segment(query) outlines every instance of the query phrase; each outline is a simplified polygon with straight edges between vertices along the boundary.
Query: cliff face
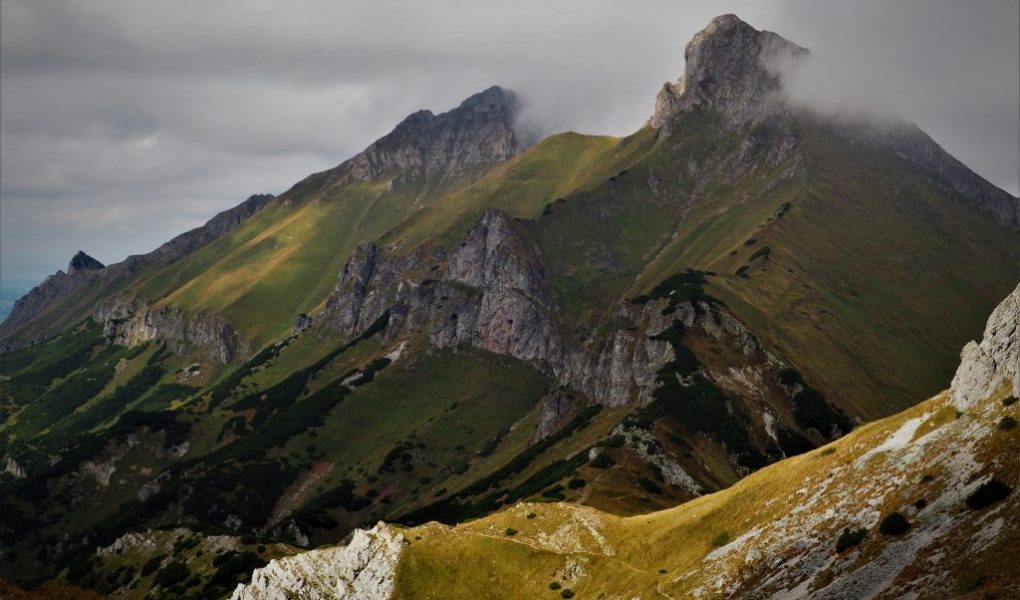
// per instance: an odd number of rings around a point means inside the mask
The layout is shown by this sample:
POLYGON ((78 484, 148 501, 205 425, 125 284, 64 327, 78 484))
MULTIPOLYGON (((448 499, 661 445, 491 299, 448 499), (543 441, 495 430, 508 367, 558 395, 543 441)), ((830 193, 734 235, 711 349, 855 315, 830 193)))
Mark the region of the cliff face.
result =
POLYGON ((166 341, 172 350, 182 355, 189 351, 193 351, 213 361, 225 364, 235 359, 251 356, 256 349, 251 343, 240 336, 232 324, 214 315, 193 314, 168 306, 155 307, 143 299, 116 296, 102 301, 96 308, 92 317, 103 325, 104 335, 116 344, 132 346, 149 341, 166 341))

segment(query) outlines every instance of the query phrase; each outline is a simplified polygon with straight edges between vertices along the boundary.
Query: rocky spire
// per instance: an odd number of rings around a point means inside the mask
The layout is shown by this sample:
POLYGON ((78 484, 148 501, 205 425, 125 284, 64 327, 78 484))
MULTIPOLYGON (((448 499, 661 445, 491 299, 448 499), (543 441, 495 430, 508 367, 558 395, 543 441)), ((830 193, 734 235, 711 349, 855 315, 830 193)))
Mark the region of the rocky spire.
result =
POLYGON ((390 133, 338 168, 341 178, 368 180, 397 171, 402 179, 428 179, 438 176, 458 173, 475 166, 508 160, 521 151, 521 143, 513 127, 516 99, 514 94, 497 86, 493 86, 466 99, 457 107, 438 116, 427 110, 422 110, 409 115, 390 133))
POLYGON ((755 29, 734 15, 728 14, 714 18, 707 27, 695 35, 687 45, 685 53, 686 67, 683 75, 676 83, 666 83, 657 96, 655 112, 650 125, 668 133, 671 121, 679 114, 697 108, 706 108, 720 111, 730 125, 737 126, 746 122, 757 121, 781 108, 779 76, 768 68, 769 61, 803 55, 808 51, 774 33, 755 29))
POLYGON ((84 252, 84 251, 80 250, 72 257, 68 267, 68 273, 71 274, 80 271, 103 269, 105 265, 99 261, 84 252))

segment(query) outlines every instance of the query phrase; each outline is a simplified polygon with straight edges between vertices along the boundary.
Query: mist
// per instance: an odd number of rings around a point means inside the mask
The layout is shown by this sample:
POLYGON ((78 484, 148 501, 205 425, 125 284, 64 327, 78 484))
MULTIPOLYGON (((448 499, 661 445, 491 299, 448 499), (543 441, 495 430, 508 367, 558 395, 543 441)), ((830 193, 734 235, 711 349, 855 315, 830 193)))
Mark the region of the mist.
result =
POLYGON ((0 280, 39 280, 59 268, 80 248, 107 264, 150 249, 255 193, 280 193, 306 175, 338 164, 386 133, 407 114, 424 107, 439 113, 495 83, 516 91, 522 106, 521 122, 533 136, 567 130, 623 136, 640 128, 651 114, 657 89, 681 75, 685 43, 715 15, 732 11, 757 28, 771 30, 812 51, 809 63, 783 77, 792 98, 823 110, 896 115, 916 123, 956 157, 1014 195, 1018 186, 1018 19, 1016 2, 857 2, 772 0, 723 2, 657 0, 622 4, 609 0, 496 4, 442 0, 432 3, 298 0, 293 2, 215 0, 198 5, 167 1, 94 0, 89 2, 0 0, 0 280))

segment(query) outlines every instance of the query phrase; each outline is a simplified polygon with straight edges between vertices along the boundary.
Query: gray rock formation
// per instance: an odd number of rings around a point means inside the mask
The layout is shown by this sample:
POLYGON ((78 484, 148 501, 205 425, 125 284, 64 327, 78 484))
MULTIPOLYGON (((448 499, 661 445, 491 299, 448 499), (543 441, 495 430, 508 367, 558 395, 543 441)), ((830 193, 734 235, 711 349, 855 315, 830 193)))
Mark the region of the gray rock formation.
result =
POLYGON ((256 349, 253 344, 241 337, 231 323, 214 315, 189 313, 170 306, 153 306, 142 298, 126 298, 117 296, 109 298, 99 303, 92 316, 103 325, 105 336, 116 344, 131 346, 150 341, 159 340, 168 342, 170 349, 181 355, 189 351, 196 351, 211 360, 226 364, 236 357, 247 357, 252 355, 256 349))
POLYGON ((425 109, 411 114, 390 133, 332 171, 332 177, 341 182, 349 179, 366 180, 374 179, 388 173, 398 174, 401 180, 430 179, 459 173, 476 166, 509 160, 523 148, 513 128, 515 101, 514 94, 497 86, 493 86, 468 98, 457 107, 438 116, 425 109))
POLYGON ((952 401, 958 410, 963 411, 986 399, 1005 385, 1013 396, 1020 397, 1020 285, 994 310, 987 323, 981 342, 970 341, 962 351, 960 364, 952 382, 952 401))
POLYGON ((685 48, 686 67, 683 75, 676 83, 666 83, 657 96, 655 110, 651 125, 665 135, 669 134, 672 122, 678 115, 696 109, 716 110, 723 114, 727 125, 733 129, 750 122, 757 122, 777 112, 788 109, 781 95, 781 83, 778 75, 767 68, 767 61, 784 57, 805 55, 806 50, 772 32, 758 31, 731 13, 714 18, 707 27, 695 35, 685 48))
POLYGON ((265 567, 254 570, 250 584, 238 584, 230 600, 285 600, 296 598, 307 600, 387 600, 393 592, 397 565, 406 542, 403 535, 394 529, 380 522, 370 530, 356 530, 347 545, 323 548, 280 559, 274 559, 265 567))
POLYGON ((100 262, 83 251, 79 250, 72 258, 67 269, 68 274, 72 274, 79 271, 94 270, 103 269, 105 265, 100 262))

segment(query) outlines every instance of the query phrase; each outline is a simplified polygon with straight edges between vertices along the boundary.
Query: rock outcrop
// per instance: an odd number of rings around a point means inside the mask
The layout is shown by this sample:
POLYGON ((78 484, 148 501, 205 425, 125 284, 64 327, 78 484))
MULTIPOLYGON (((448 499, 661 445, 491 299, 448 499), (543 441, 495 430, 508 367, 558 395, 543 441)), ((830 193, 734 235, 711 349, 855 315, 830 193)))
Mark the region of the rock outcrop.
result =
POLYGON ((758 122, 778 111, 786 111, 786 104, 781 94, 781 82, 778 74, 768 69, 767 62, 778 58, 801 56, 808 51, 774 33, 755 29, 732 14, 715 17, 705 29, 695 35, 685 49, 686 64, 684 74, 676 83, 666 83, 656 98, 655 112, 650 123, 664 135, 669 135, 672 121, 682 114, 697 109, 717 110, 724 115, 726 125, 733 128, 749 123, 758 122))
POLYGON ((468 98, 457 107, 437 116, 427 109, 410 114, 392 132, 375 142, 365 150, 333 170, 332 177, 341 182, 349 179, 371 180, 388 173, 397 174, 402 180, 429 179, 460 173, 473 167, 509 160, 523 148, 513 126, 516 101, 514 94, 497 86, 493 86, 468 98))
POLYGON ((291 598, 300 598, 308 600, 387 600, 393 592, 397 565, 406 542, 402 534, 381 522, 370 530, 355 530, 348 545, 317 549, 290 557, 272 560, 267 566, 254 571, 251 582, 247 585, 239 584, 230 600, 283 600, 291 598))
POLYGON ((961 354, 961 362, 952 382, 952 401, 958 410, 963 411, 986 399, 1004 385, 1009 386, 1010 392, 1014 397, 1020 396, 1020 285, 995 309, 987 323, 981 342, 971 341, 964 348, 961 354))
POLYGON ((231 323, 214 315, 189 313, 170 306, 154 306, 141 298, 125 298, 117 296, 103 301, 95 309, 93 317, 103 325, 104 335, 114 343, 130 346, 156 340, 167 342, 170 349, 181 355, 191 350, 206 355, 208 359, 225 364, 237 357, 244 358, 252 355, 256 349, 252 343, 242 337, 231 323))
POLYGON ((106 266, 99 261, 87 254, 83 251, 79 250, 78 253, 73 256, 70 262, 67 271, 69 275, 79 271, 94 270, 102 269, 106 266))

